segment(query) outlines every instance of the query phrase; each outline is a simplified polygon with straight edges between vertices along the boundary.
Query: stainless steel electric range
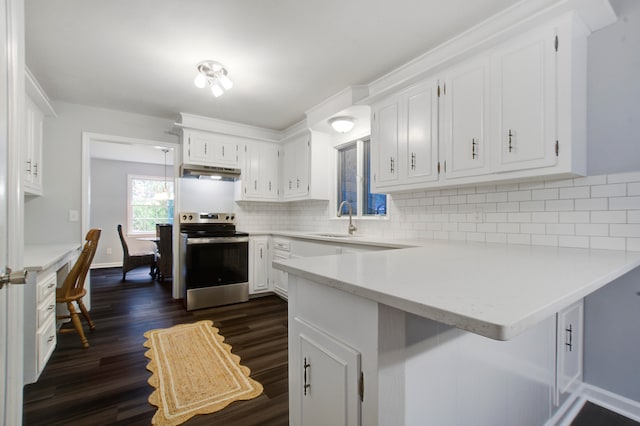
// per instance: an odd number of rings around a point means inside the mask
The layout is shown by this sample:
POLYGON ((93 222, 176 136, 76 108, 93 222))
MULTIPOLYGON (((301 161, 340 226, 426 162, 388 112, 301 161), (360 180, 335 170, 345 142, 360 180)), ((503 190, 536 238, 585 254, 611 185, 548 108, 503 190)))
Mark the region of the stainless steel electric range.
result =
POLYGON ((179 254, 181 279, 184 287, 184 299, 187 311, 248 301, 248 255, 249 237, 247 233, 237 232, 235 225, 235 213, 206 213, 184 212, 179 215, 181 241, 179 254))

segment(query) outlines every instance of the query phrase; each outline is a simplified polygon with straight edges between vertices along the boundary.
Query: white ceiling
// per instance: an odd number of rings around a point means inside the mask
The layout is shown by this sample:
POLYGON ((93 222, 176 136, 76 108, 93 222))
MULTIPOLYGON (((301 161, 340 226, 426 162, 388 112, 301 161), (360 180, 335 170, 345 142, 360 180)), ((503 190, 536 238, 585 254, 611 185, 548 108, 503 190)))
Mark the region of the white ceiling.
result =
POLYGON ((26 0, 26 63, 51 99, 174 119, 184 112, 238 122, 281 131, 305 118, 303 113, 348 86, 366 84, 518 1, 516 0, 161 0, 26 0), (215 99, 208 90, 196 88, 193 83, 197 63, 207 58, 226 64, 234 89, 215 99))

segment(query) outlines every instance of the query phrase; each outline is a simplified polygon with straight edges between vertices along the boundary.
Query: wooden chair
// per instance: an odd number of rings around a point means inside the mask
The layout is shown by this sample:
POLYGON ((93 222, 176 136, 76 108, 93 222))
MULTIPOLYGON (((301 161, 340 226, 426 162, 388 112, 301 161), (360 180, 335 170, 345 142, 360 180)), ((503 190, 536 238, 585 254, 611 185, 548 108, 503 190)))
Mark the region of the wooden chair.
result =
POLYGON ((131 254, 129 251, 128 246, 122 232, 122 225, 118 223, 117 228, 123 251, 122 281, 126 281, 126 273, 131 270, 146 265, 150 266, 150 275, 155 278, 156 268, 156 257, 155 253, 137 253, 131 254))
POLYGON ((95 330, 95 325, 91 319, 82 299, 86 294, 84 287, 85 279, 96 252, 101 232, 101 229, 94 228, 89 231, 85 238, 86 242, 80 254, 73 267, 65 279, 62 287, 56 289, 56 303, 65 303, 70 315, 65 315, 57 316, 57 319, 63 319, 70 318, 74 329, 61 329, 60 332, 76 331, 79 335, 83 348, 88 348, 89 344, 83 330, 82 324, 74 306, 75 301, 89 326, 91 331, 95 330))

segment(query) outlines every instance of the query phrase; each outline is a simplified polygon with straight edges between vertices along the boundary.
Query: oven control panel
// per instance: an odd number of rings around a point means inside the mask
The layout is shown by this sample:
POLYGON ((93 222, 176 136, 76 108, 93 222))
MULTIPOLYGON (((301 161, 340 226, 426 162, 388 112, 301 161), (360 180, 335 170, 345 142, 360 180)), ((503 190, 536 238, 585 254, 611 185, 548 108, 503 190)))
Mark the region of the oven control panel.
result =
POLYGON ((235 221, 235 213, 213 213, 191 212, 183 212, 179 214, 180 224, 202 224, 229 223, 233 224, 235 221))

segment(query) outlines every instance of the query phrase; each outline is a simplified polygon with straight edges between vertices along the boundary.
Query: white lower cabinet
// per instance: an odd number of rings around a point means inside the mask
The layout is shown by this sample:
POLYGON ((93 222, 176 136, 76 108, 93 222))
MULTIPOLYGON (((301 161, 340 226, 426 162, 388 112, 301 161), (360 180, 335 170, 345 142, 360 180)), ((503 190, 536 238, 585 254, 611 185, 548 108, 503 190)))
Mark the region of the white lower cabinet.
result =
MULTIPOLYGON (((289 259, 291 256, 290 249, 291 251, 291 240, 278 237, 274 237, 272 241, 273 249, 273 261, 280 261, 289 259)), ((288 285, 288 274, 280 270, 272 268, 271 272, 273 287, 273 291, 281 297, 287 299, 288 285)))
POLYGON ((574 391, 582 381, 583 359, 583 320, 584 304, 582 299, 580 301, 562 311, 557 314, 557 362, 556 381, 557 397, 556 402, 558 402, 563 394, 570 393, 574 391))
POLYGON ((256 236, 254 237, 250 237, 249 243, 250 261, 250 272, 249 276, 250 288, 250 294, 255 294, 268 291, 270 290, 270 257, 269 236, 256 236))
POLYGON ((44 368, 56 345, 56 308, 55 297, 57 281, 57 275, 55 270, 34 274, 29 274, 28 278, 30 282, 25 293, 25 306, 35 306, 35 312, 29 309, 25 309, 25 337, 24 378, 26 384, 35 382, 44 368), (29 275, 36 278, 29 278, 29 275))
POLYGON ((300 318, 296 318, 290 329, 297 338, 299 357, 297 366, 302 376, 303 381, 301 386, 302 396, 301 409, 296 412, 292 424, 308 426, 341 425, 350 425, 355 426, 360 424, 360 397, 359 392, 360 370, 360 353, 354 349, 307 323, 300 318))

